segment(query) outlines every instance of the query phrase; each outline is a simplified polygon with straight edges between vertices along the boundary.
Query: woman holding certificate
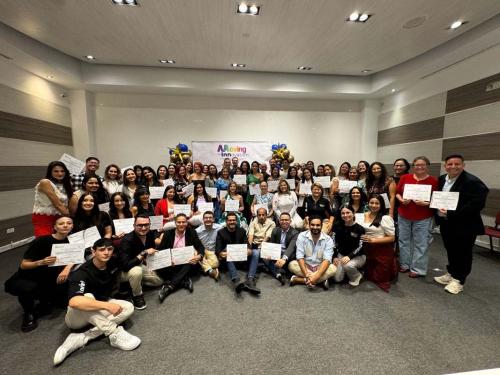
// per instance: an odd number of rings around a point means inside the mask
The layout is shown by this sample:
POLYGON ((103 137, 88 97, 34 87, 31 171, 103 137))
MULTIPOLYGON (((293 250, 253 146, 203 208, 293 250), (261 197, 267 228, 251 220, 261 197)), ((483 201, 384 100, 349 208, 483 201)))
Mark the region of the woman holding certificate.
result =
POLYGON ((398 213, 398 236, 400 256, 400 266, 399 271, 403 273, 409 272, 409 277, 414 278, 427 275, 428 253, 428 248, 432 240, 433 216, 433 212, 429 207, 432 191, 436 190, 438 185, 437 179, 427 173, 430 162, 428 158, 424 156, 419 156, 413 160, 413 167, 414 173, 401 176, 397 188, 396 198, 399 202, 398 213))
POLYGON ((204 182, 198 180, 194 182, 194 193, 188 199, 187 203, 191 206, 192 215, 187 222, 193 227, 197 227, 203 224, 203 211, 200 211, 199 208, 200 204, 205 203, 213 203, 213 198, 206 193, 204 182))
POLYGON ((298 204, 297 197, 294 191, 291 191, 288 182, 285 180, 280 180, 277 193, 274 193, 272 207, 278 221, 282 212, 288 212, 292 220, 291 225, 293 228, 300 229, 303 227, 303 221, 297 212, 298 204))
POLYGON ((163 229, 164 231, 176 228, 175 227, 174 214, 174 204, 180 204, 180 200, 178 197, 174 186, 170 185, 165 188, 165 191, 162 199, 158 201, 155 207, 154 213, 156 216, 163 215, 163 229))
POLYGON ((248 225, 243 215, 244 208, 244 204, 243 197, 237 193, 237 183, 232 180, 228 186, 228 192, 226 196, 221 199, 221 209, 222 213, 221 218, 219 221, 220 224, 225 224, 227 212, 234 212, 237 217, 237 225, 242 228, 247 229, 248 225), (227 202, 233 202, 231 205, 235 205, 235 209, 230 211, 226 211, 226 206, 227 202), (237 204, 234 202, 238 202, 237 204))
POLYGON ((108 213, 100 211, 93 195, 89 193, 85 193, 79 198, 77 209, 74 217, 73 232, 79 232, 90 228, 96 226, 101 237, 106 238, 112 238, 112 223, 108 213))
POLYGON ((58 217, 53 226, 54 234, 38 237, 32 242, 23 257, 18 271, 5 282, 5 292, 17 296, 18 300, 24 311, 21 329, 24 333, 38 328, 37 318, 44 314, 49 313, 51 308, 54 304, 66 307, 67 303, 67 279, 73 265, 59 266, 51 266, 56 262, 57 258, 51 255, 53 245, 68 243, 67 237, 73 227, 73 220, 67 216, 58 217))
POLYGON ((252 213, 254 217, 257 216, 256 205, 265 205, 267 213, 267 217, 272 218, 274 214, 272 207, 273 194, 268 192, 268 185, 266 181, 262 181, 260 184, 260 189, 261 193, 255 195, 252 204, 252 213))
POLYGON ((378 162, 374 162, 370 166, 366 180, 366 191, 369 196, 374 194, 378 194, 383 196, 386 203, 385 205, 388 210, 388 214, 393 217, 394 208, 396 191, 396 184, 392 178, 388 176, 386 168, 382 163, 378 162))
MULTIPOLYGON (((129 202, 130 206, 133 202, 133 198, 136 190, 138 186, 138 183, 136 174, 132 168, 129 168, 124 171, 123 176, 123 181, 122 192, 126 197, 129 202)), ((142 169, 141 172, 142 174, 142 169)))

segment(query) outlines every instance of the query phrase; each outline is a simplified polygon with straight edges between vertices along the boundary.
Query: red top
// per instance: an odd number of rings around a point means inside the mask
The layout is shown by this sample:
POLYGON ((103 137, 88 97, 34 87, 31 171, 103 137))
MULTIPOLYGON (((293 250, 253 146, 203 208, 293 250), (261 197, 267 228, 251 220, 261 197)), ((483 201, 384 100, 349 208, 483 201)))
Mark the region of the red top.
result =
POLYGON ((167 222, 168 216, 169 216, 168 211, 168 202, 166 198, 163 198, 157 202, 154 212, 156 216, 162 215, 163 217, 163 224, 164 226, 167 222))
MULTIPOLYGON (((417 205, 413 200, 407 205, 399 204, 398 215, 408 220, 419 220, 426 219, 433 216, 433 210, 428 207, 430 206, 421 206, 417 205)), ((437 190, 438 186, 438 181, 434 176, 429 176, 423 180, 417 180, 414 178, 414 174, 406 174, 401 177, 399 182, 397 186, 396 194, 403 196, 404 187, 406 184, 410 184, 431 185, 432 187, 431 191, 437 190)))

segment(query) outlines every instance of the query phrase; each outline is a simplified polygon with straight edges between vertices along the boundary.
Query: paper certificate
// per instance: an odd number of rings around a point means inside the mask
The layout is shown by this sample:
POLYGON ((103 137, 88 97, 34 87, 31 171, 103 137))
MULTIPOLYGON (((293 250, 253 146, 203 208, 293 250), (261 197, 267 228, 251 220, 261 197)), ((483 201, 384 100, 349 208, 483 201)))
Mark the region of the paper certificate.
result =
POLYGON ((239 200, 235 200, 231 199, 232 200, 226 200, 225 203, 225 212, 238 212, 239 210, 239 200))
POLYGON ((99 204, 98 206, 100 211, 105 212, 109 212, 110 207, 109 206, 109 202, 107 202, 105 203, 99 204))
POLYGON ((249 185, 249 194, 252 195, 259 195, 261 192, 260 184, 255 184, 253 185, 249 185))
POLYGON ((64 266, 70 264, 80 264, 85 262, 84 254, 86 249, 82 243, 64 243, 62 244, 52 244, 51 256, 56 256, 56 262, 49 266, 64 266))
POLYGON ((202 203, 199 203, 197 206, 199 212, 203 214, 204 212, 209 211, 214 212, 214 207, 212 202, 206 202, 202 203))
POLYGON ((174 216, 176 216, 181 213, 185 214, 188 218, 191 214, 191 206, 188 204, 174 204, 174 216))
POLYGON ((149 187, 150 197, 150 199, 162 199, 165 189, 165 187, 161 186, 151 186, 153 187, 149 187))
POLYGON ((226 197, 226 196, 228 192, 227 190, 220 190, 219 193, 219 198, 220 200, 226 197))
POLYGON ((268 207, 268 205, 266 204, 255 204, 254 207, 254 211, 256 216, 257 214, 257 213, 260 208, 264 208, 266 211, 267 214, 269 212, 268 207))
POLYGON ((388 197, 387 193, 384 193, 379 195, 383 198, 386 208, 387 209, 391 208, 390 207, 390 201, 388 197))
POLYGON ((194 190, 194 186, 191 182, 191 184, 189 184, 183 188, 182 187, 182 192, 183 192, 185 197, 187 197, 193 194, 194 190))
POLYGON ((277 180, 272 180, 267 182, 268 186, 268 190, 271 192, 276 192, 278 189, 279 181, 277 180))
POLYGON ((277 260, 281 258, 281 244, 272 243, 268 242, 263 242, 261 247, 260 256, 260 257, 264 259, 268 259, 277 260))
POLYGON ((364 221, 364 213, 355 213, 355 222, 361 225, 364 221))
POLYGON ((185 264, 189 263, 189 262, 193 257, 195 253, 195 250, 193 246, 187 246, 189 247, 184 247, 171 249, 172 260, 172 264, 176 265, 185 264))
POLYGON ((403 199, 407 199, 417 201, 415 200, 424 201, 430 201, 431 197, 432 185, 422 184, 404 184, 403 199))
POLYGON ((442 209, 451 210, 449 211, 456 210, 459 198, 459 192, 451 192, 433 191, 432 198, 430 204, 430 208, 442 209))
POLYGON ((296 186, 296 182, 295 179, 286 179, 286 181, 287 181, 289 185, 291 190, 294 190, 296 186))
POLYGON ((339 193, 349 193, 352 188, 358 186, 358 182, 357 181, 343 180, 339 180, 339 184, 338 185, 339 189, 339 193))
POLYGON ((85 248, 92 247, 97 240, 102 238, 96 226, 94 226, 85 230, 74 233, 68 236, 68 241, 72 244, 83 244, 85 248))
POLYGON ((233 181, 238 185, 246 185, 247 181, 247 176, 245 175, 234 175, 233 177, 233 181))
POLYGON ((306 195, 310 195, 312 194, 311 189, 311 185, 309 184, 304 183, 300 183, 299 190, 299 194, 306 195))
POLYGON ((134 230, 134 218, 128 218, 126 219, 117 219, 113 220, 114 228, 115 226, 115 232, 116 234, 123 233, 128 233, 134 230))
POLYGON ((206 187, 205 189, 207 193, 210 197, 211 198, 216 198, 217 196, 217 188, 213 187, 206 187))
POLYGON ((246 244, 231 244, 227 245, 227 259, 225 259, 229 262, 242 261, 246 261, 248 257, 248 248, 246 244))
POLYGON ((331 181, 329 176, 319 176, 321 177, 316 177, 314 178, 314 182, 319 184, 324 188, 330 188, 331 181))
POLYGON ((162 230, 163 226, 163 215, 159 215, 155 216, 149 216, 151 224, 150 226, 150 230, 162 230))
POLYGON ((68 154, 64 153, 59 160, 60 161, 64 163, 71 175, 77 175, 81 173, 85 166, 85 162, 79 160, 72 156, 68 154))
POLYGON ((148 270, 152 271, 168 267, 172 265, 171 250, 169 249, 164 249, 166 250, 161 250, 157 252, 152 255, 150 255, 146 258, 146 262, 148 270))
POLYGON ((165 188, 169 186, 175 186, 175 183, 173 179, 171 178, 164 180, 163 183, 163 187, 165 188))

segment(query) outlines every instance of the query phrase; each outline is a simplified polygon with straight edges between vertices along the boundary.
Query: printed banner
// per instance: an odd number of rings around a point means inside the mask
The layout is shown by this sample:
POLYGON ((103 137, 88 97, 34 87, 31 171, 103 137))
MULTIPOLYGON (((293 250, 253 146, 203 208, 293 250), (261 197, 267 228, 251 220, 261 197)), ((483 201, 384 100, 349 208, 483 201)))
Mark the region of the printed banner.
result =
POLYGON ((229 142, 221 141, 193 141, 192 144, 193 161, 201 161, 207 164, 215 164, 219 170, 224 159, 236 157, 241 161, 246 160, 250 163, 253 161, 263 162, 267 162, 270 158, 272 154, 270 142, 263 142, 233 141, 229 142))

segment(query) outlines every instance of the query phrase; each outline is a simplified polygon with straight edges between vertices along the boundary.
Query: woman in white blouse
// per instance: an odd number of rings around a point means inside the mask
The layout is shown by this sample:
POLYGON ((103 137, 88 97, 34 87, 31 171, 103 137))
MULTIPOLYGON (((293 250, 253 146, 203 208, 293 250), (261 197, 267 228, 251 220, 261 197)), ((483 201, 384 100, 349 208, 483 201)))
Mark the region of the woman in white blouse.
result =
POLYGON ((388 215, 384 215, 386 207, 383 198, 379 195, 371 195, 368 203, 369 211, 364 214, 364 220, 358 223, 364 227, 366 233, 361 237, 363 241, 365 253, 367 257, 366 264, 366 279, 373 282, 383 290, 388 292, 390 288, 390 283, 397 277, 397 261, 394 248, 395 234, 394 220, 388 215))
POLYGON ((298 203, 296 193, 290 190, 289 183, 285 180, 281 180, 278 186, 278 191, 273 197, 272 203, 272 207, 277 219, 278 220, 282 212, 288 212, 292 219, 291 225, 293 228, 300 229, 303 227, 303 222, 302 218, 298 215, 297 211, 298 203))
POLYGON ((122 192, 121 177, 121 172, 119 168, 116 164, 110 164, 105 169, 103 185, 105 190, 108 192, 109 196, 117 192, 122 192))

